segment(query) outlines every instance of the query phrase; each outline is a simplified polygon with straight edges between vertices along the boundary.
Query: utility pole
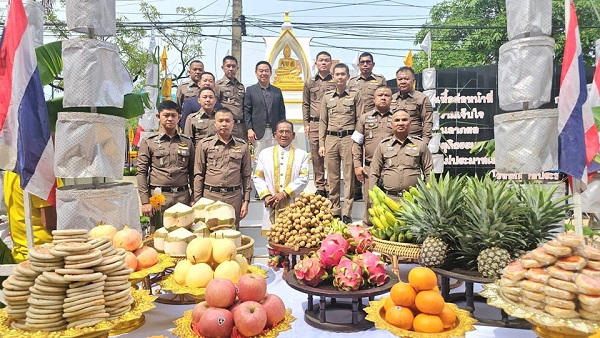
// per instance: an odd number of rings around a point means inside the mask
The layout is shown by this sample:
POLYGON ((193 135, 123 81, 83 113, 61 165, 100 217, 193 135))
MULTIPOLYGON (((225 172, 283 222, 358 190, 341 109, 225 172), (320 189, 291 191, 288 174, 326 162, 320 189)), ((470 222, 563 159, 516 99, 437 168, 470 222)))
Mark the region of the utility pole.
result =
POLYGON ((240 74, 242 74, 242 30, 245 30, 245 23, 243 19, 242 10, 242 0, 233 0, 232 5, 232 49, 231 47, 232 54, 238 61, 238 70, 237 79, 241 78, 240 74))

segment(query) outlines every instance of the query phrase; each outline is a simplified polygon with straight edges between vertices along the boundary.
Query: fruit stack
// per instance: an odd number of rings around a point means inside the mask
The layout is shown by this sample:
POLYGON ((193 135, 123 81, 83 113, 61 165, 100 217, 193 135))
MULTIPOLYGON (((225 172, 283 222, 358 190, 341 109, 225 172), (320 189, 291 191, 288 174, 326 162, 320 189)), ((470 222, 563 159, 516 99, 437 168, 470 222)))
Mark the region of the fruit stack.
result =
POLYGON ((154 248, 144 245, 143 246, 141 233, 126 226, 121 230, 117 231, 116 228, 109 225, 101 225, 103 228, 112 227, 111 230, 99 232, 98 235, 106 239, 106 237, 112 241, 112 246, 117 249, 122 249, 126 251, 125 255, 125 259, 127 266, 135 271, 139 271, 153 266, 159 262, 158 252, 154 248))
POLYGON ((367 229, 356 226, 347 226, 334 219, 331 224, 333 233, 328 234, 322 242, 316 254, 304 258, 294 266, 294 273, 300 283, 314 287, 333 276, 333 286, 343 291, 356 291, 362 286, 380 286, 386 283, 389 278, 386 273, 386 265, 379 257, 370 251, 373 246, 373 238, 367 229))
POLYGON ((54 244, 47 244, 33 248, 29 254, 31 260, 19 264, 12 275, 3 282, 6 298, 8 315, 11 320, 11 327, 16 329, 54 331, 62 330, 66 328, 80 328, 92 326, 104 320, 113 319, 130 310, 133 299, 130 294, 129 274, 133 271, 125 265, 125 250, 113 248, 107 238, 86 240, 89 236, 86 230, 53 230, 54 244), (108 280, 115 274, 125 276, 116 280, 108 280), (113 300, 119 304, 111 307, 114 303, 109 303, 113 300))
POLYGON ((412 330, 416 332, 429 333, 439 333, 454 328, 457 319, 456 315, 440 294, 437 285, 437 276, 431 269, 423 267, 416 267, 409 272, 408 279, 408 283, 399 282, 393 286, 390 292, 390 296, 385 299, 384 307, 385 311, 385 321, 390 324, 405 330, 412 330))
POLYGON ((276 295, 266 293, 267 287, 265 279, 257 274, 246 274, 239 279, 237 286, 229 280, 220 278, 211 280, 206 287, 206 300, 196 305, 192 312, 192 330, 206 338, 217 337, 241 336, 250 337, 264 333, 278 324, 285 318, 286 310, 283 301, 276 295))
POLYGON ((205 288, 213 278, 224 278, 229 280, 234 283, 237 283, 241 276, 247 272, 248 268, 248 263, 245 257, 237 252, 236 246, 232 240, 225 238, 220 239, 199 237, 191 241, 188 245, 186 251, 186 259, 179 261, 175 267, 173 274, 176 283, 180 285, 195 288, 205 288))
POLYGON ((582 318, 595 321, 600 320, 600 250, 584 244, 584 237, 569 233, 561 233, 556 240, 545 243, 541 246, 527 253, 519 260, 511 263, 506 267, 500 280, 501 292, 506 298, 531 308, 543 311, 557 318, 582 318))
MULTIPOLYGON (((377 238, 393 242, 408 243, 414 243, 414 236, 404 221, 398 218, 398 213, 401 207, 401 205, 385 194, 377 185, 367 192, 371 201, 371 206, 368 210, 369 215, 369 219, 373 225, 372 234, 377 238)), ((415 196, 420 194, 414 186, 408 191, 404 191, 403 196, 405 200, 413 201, 415 196)))

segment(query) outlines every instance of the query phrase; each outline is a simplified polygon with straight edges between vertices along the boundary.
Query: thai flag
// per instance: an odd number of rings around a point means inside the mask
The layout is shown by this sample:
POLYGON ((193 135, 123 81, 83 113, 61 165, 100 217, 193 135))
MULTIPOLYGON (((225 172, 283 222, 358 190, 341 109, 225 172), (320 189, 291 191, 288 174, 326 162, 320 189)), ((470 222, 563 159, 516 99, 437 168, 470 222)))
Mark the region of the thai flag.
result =
POLYGON ((589 174, 593 168, 587 168, 599 149, 598 132, 595 125, 591 109, 584 109, 584 104, 587 99, 587 93, 579 31, 574 2, 570 0, 565 0, 565 12, 566 38, 561 77, 558 110, 559 114, 558 121, 559 143, 559 170, 582 182, 582 189, 586 189, 589 174))
POLYGON ((56 180, 54 174, 54 149, 44 94, 38 69, 33 40, 29 30, 27 17, 21 0, 11 0, 5 27, 0 43, 0 87, 2 91, 0 98, 0 168, 18 173, 21 177, 21 185, 23 189, 55 205, 55 196, 56 180))

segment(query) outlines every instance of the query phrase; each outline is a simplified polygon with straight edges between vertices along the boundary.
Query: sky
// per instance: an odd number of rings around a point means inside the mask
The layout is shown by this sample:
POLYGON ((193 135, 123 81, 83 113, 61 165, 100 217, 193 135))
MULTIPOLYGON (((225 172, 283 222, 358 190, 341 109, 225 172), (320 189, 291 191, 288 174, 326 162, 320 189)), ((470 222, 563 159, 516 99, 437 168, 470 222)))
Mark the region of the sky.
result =
MULTIPOLYGON (((312 37, 310 54, 312 58, 322 49, 331 53, 333 58, 350 65, 359 52, 369 51, 374 55, 375 63, 374 73, 383 75, 388 79, 394 78, 396 69, 402 65, 408 50, 413 49, 413 53, 419 51, 419 47, 414 44, 415 35, 428 18, 429 9, 441 0, 402 1, 386 0, 370 0, 364 1, 345 0, 243 0, 243 13, 247 19, 247 36, 243 37, 241 81, 247 85, 255 83, 254 66, 257 62, 265 58, 265 45, 261 36, 279 36, 285 12, 289 10, 294 34, 298 37, 312 37)), ((212 71, 219 79, 223 75, 220 68, 222 59, 231 49, 231 30, 228 26, 231 19, 231 0, 146 0, 161 11, 164 21, 174 21, 181 20, 182 16, 176 13, 176 6, 193 7, 198 10, 199 20, 222 23, 203 28, 203 34, 210 35, 202 43, 204 54, 200 59, 204 62, 206 71, 212 71)), ((117 0, 116 4, 117 16, 125 15, 130 21, 144 21, 138 9, 140 0, 117 0)), ((174 55, 170 55, 168 66, 171 73, 179 73, 181 66, 174 55)), ((0 0, 0 17, 4 20, 6 0, 0 0)), ((51 42, 52 38, 46 34, 44 42, 51 42)), ((59 17, 64 17, 64 10, 58 10, 59 17)), ((166 44, 159 40, 157 44, 162 47, 166 44)))

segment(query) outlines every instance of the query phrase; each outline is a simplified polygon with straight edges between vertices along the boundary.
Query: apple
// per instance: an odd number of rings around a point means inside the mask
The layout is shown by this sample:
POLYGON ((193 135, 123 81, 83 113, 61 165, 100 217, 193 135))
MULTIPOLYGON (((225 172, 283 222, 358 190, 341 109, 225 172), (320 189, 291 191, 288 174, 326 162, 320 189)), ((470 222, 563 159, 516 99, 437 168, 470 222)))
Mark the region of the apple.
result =
POLYGON ((233 305, 228 308, 228 309, 233 315, 235 312, 239 307, 242 303, 242 302, 238 300, 240 299, 236 299, 236 300, 233 305))
POLYGON ((209 307, 206 302, 207 301, 203 301, 203 302, 196 304, 192 312, 192 323, 198 323, 202 315, 209 307))
POLYGON ((198 330, 201 335, 207 338, 230 337, 234 324, 233 315, 226 309, 210 307, 204 311, 198 323, 198 330))
POLYGON ((206 287, 209 282, 213 279, 213 271, 209 265, 205 263, 199 263, 193 265, 189 267, 185 279, 185 285, 189 287, 196 288, 202 288, 206 287))
POLYGON ((238 297, 242 302, 249 301, 261 302, 264 298, 266 294, 267 286, 266 280, 261 276, 257 274, 251 273, 253 274, 245 274, 240 277, 237 284, 238 292, 238 297))
POLYGON ((267 321, 266 328, 271 328, 276 325, 284 319, 286 314, 285 304, 280 297, 274 294, 267 294, 261 304, 267 314, 267 321))
POLYGON ((267 313, 260 303, 253 301, 247 301, 242 303, 236 309, 233 317, 235 325, 239 333, 247 337, 251 337, 260 334, 263 330, 267 322, 267 313))
POLYGON ((205 292, 205 300, 210 307, 227 308, 231 306, 234 302, 236 298, 236 288, 235 284, 231 281, 227 279, 223 278, 215 278, 208 282, 205 292))

